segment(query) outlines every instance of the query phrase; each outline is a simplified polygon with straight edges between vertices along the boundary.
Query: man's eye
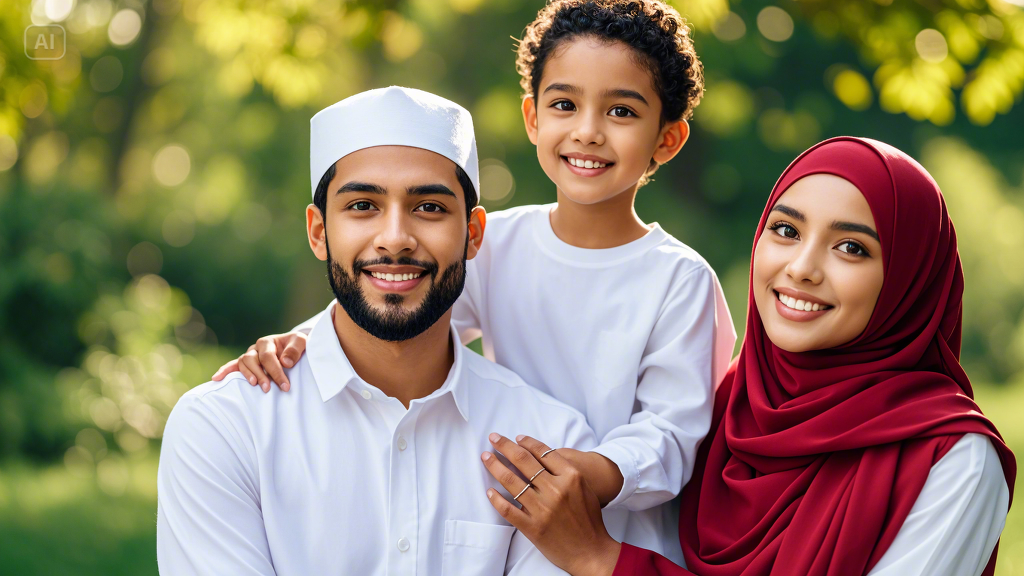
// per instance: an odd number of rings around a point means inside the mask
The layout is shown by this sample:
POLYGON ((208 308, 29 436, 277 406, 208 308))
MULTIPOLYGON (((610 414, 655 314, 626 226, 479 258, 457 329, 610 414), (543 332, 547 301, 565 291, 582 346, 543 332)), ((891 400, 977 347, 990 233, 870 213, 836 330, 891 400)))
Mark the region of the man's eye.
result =
POLYGON ((552 106, 554 108, 561 111, 573 111, 576 109, 574 104, 569 101, 564 100, 555 102, 552 106))
POLYGON ((373 209, 372 203, 365 201, 360 201, 351 205, 350 209, 358 211, 367 211, 373 209))
POLYGON ((615 117, 622 118, 631 116, 635 116, 635 113, 629 109, 623 106, 616 106, 611 109, 610 114, 615 117))
POLYGON ((869 255, 866 249, 858 243, 851 241, 845 241, 837 247, 840 251, 857 256, 865 256, 869 255))
POLYGON ((442 213, 447 212, 445 208, 437 204, 433 203, 426 203, 421 205, 416 209, 423 212, 432 213, 442 213))

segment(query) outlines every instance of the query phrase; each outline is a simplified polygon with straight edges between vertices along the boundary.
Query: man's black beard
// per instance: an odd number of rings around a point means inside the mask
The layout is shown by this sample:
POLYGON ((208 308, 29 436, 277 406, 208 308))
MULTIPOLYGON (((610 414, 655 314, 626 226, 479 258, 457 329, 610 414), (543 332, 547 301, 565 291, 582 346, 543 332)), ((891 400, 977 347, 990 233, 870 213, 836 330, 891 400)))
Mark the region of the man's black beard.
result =
POLYGON ((336 299, 354 323, 376 338, 386 341, 401 342, 417 336, 432 326, 451 308, 463 291, 466 274, 468 239, 462 258, 445 269, 438 280, 438 264, 431 262, 423 262, 404 257, 394 260, 384 256, 372 261, 360 260, 354 261, 351 275, 339 264, 332 259, 328 244, 328 277, 336 299), (358 282, 364 268, 376 265, 409 265, 421 267, 430 276, 431 285, 422 303, 417 309, 408 312, 400 308, 405 296, 390 293, 383 296, 387 307, 383 311, 370 307, 358 282))

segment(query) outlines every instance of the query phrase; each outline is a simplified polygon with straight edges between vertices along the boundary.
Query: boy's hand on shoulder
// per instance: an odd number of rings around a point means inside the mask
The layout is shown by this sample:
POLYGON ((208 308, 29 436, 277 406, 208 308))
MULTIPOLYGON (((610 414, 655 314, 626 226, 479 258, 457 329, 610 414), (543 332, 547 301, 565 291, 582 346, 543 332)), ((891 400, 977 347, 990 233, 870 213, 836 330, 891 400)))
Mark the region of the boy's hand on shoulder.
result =
POLYGON ((308 336, 300 332, 292 332, 284 334, 270 335, 261 338, 237 359, 229 362, 221 367, 211 378, 215 381, 221 380, 229 373, 239 370, 251 385, 261 387, 265 393, 269 392, 272 381, 285 393, 291 388, 284 370, 295 365, 305 350, 308 336))
POLYGON ((618 466, 605 456, 594 452, 585 452, 568 448, 558 449, 559 454, 574 465, 578 469, 597 496, 601 506, 605 506, 616 498, 622 489, 624 480, 618 466))

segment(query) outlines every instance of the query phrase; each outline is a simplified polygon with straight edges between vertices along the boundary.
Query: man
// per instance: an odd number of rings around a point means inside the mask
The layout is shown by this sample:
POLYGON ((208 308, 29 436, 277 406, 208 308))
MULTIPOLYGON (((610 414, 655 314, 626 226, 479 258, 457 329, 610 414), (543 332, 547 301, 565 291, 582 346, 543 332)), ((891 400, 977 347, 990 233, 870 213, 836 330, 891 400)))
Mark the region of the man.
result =
POLYGON ((527 386, 511 372, 461 348, 450 323, 451 307, 463 289, 466 260, 475 257, 483 237, 486 216, 476 204, 478 184, 477 156, 470 113, 452 102, 420 91, 393 87, 359 94, 320 111, 311 121, 311 175, 315 202, 306 209, 308 241, 317 258, 328 261, 328 277, 336 297, 311 332, 305 356, 287 373, 294 389, 267 399, 237 373, 221 382, 206 383, 183 396, 167 421, 159 469, 158 558, 162 574, 260 575, 277 574, 491 574, 556 570, 520 536, 499 516, 485 496, 488 487, 501 490, 477 459, 490 448, 488 433, 531 435, 553 446, 589 449, 597 443, 581 414, 527 386))

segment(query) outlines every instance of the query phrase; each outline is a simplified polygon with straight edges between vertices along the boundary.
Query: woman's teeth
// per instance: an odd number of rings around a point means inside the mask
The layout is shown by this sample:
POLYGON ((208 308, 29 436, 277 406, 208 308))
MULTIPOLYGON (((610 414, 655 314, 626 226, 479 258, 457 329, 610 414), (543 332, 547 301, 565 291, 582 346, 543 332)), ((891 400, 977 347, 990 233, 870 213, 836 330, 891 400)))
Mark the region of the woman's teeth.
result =
POLYGON ((574 166, 582 168, 594 169, 606 167, 609 164, 597 162, 590 160, 583 160, 571 157, 567 157, 569 163, 574 166))
POLYGON ((370 272, 371 275, 376 278, 391 282, 394 281, 403 281, 417 278, 423 274, 423 272, 412 274, 397 274, 374 272, 370 272))
POLYGON ((807 302, 776 292, 778 298, 783 304, 792 309, 804 311, 817 311, 831 308, 831 306, 824 305, 820 305, 816 303, 807 302))

